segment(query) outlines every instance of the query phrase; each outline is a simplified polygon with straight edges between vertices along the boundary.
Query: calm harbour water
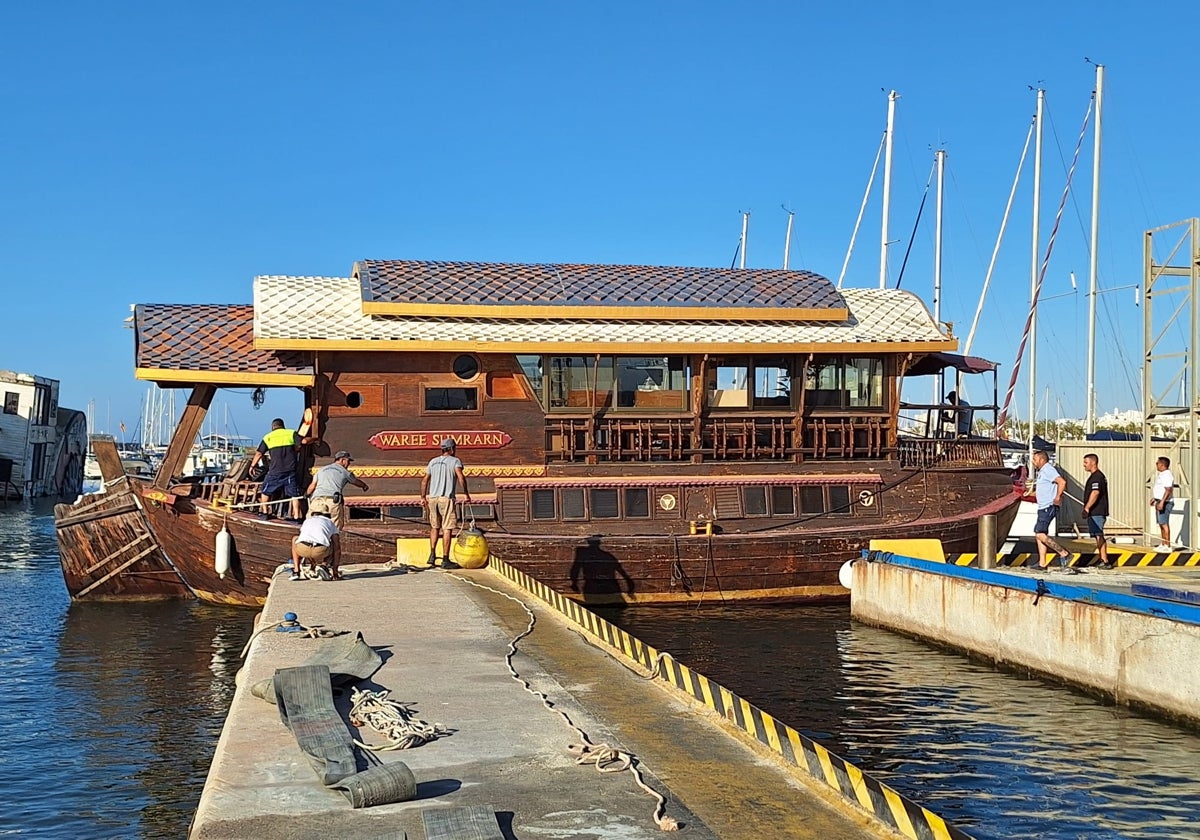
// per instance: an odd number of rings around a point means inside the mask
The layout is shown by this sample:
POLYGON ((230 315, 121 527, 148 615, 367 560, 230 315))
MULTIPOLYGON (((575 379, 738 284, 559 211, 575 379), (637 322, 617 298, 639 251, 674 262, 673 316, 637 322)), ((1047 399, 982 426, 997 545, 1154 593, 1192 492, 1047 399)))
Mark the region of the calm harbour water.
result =
POLYGON ((232 695, 239 654, 251 630, 252 612, 177 602, 134 604, 71 604, 61 578, 50 503, 39 501, 32 509, 16 502, 0 509, 0 715, 0 773, 3 777, 4 803, 0 808, 0 835, 51 838, 178 838, 186 835, 232 695))
MULTIPOLYGON (((845 609, 716 607, 700 609, 637 609, 605 611, 605 616, 774 714, 979 838, 1192 838, 1200 836, 1199 735, 1054 686, 1009 674, 903 637, 851 622, 845 609)), ((52 838, 178 838, 186 835, 231 696, 240 651, 251 631, 251 612, 177 602, 137 604, 70 604, 60 576, 50 503, 29 508, 16 503, 0 510, 0 770, 5 780, 0 835, 52 838)))
POLYGON ((605 617, 749 700, 947 819, 979 840, 1020 838, 1200 838, 1200 734, 1105 704, 1071 690, 1005 672, 923 643, 851 621, 845 608, 714 607, 698 610, 606 610, 605 617))

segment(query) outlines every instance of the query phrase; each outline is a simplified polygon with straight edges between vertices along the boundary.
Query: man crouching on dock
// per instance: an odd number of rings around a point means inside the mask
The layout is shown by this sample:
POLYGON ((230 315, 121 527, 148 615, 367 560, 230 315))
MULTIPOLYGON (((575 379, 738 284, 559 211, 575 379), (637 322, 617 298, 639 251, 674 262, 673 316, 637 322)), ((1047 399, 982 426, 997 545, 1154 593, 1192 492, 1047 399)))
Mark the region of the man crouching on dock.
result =
POLYGON ((339 529, 326 512, 316 510, 302 525, 299 534, 292 541, 291 556, 293 568, 290 580, 302 580, 301 567, 302 559, 310 562, 313 566, 322 565, 327 562, 331 579, 336 580, 341 578, 339 567, 341 551, 339 529))

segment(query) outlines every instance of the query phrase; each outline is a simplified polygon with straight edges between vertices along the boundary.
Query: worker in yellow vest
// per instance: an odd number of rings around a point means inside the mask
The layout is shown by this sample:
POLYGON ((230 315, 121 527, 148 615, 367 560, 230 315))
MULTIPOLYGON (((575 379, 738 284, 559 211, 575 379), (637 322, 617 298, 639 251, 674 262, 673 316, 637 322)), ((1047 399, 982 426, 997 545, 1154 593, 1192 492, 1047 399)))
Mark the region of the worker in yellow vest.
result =
POLYGON ((255 467, 264 456, 268 456, 269 466, 260 491, 261 510, 266 515, 269 511, 269 504, 276 493, 283 491, 283 498, 289 501, 291 518, 300 521, 302 514, 301 503, 302 493, 296 474, 300 447, 311 440, 307 437, 298 437, 294 431, 286 428, 282 418, 274 418, 271 430, 261 441, 252 459, 251 470, 255 467))

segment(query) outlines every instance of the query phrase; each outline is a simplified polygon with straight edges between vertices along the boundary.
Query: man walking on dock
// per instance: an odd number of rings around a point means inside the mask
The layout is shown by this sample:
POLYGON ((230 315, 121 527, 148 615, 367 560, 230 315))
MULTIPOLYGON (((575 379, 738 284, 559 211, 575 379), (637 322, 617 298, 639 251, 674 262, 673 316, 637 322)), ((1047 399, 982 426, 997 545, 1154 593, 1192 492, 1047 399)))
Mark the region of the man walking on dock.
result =
POLYGON ((1170 469, 1170 459, 1166 457, 1159 457, 1156 462, 1156 474, 1153 485, 1151 505, 1155 511, 1155 516, 1160 532, 1160 543, 1154 550, 1162 552, 1171 550, 1171 543, 1169 519, 1173 506, 1173 497, 1174 481, 1173 474, 1170 469))
POLYGON ((1090 453, 1084 456, 1083 461, 1084 468, 1088 475, 1083 486, 1083 515, 1087 523, 1089 535, 1095 538, 1100 567, 1113 569, 1113 564, 1109 561, 1104 527, 1109 511, 1109 505, 1107 479, 1098 466, 1098 454, 1090 453))
POLYGON ((301 490, 296 476, 298 459, 297 454, 301 446, 309 442, 307 437, 297 438, 295 431, 286 428, 282 418, 274 418, 271 430, 262 440, 252 458, 251 469, 255 467, 264 456, 268 456, 269 466, 260 491, 261 510, 266 514, 269 510, 268 505, 275 493, 282 490, 290 505, 291 519, 299 521, 301 517, 301 490))
POLYGON ((438 557, 437 551, 440 533, 442 548, 442 568, 456 568, 458 566, 450 560, 450 550, 452 531, 457 524, 456 511, 456 489, 460 484, 467 504, 471 502, 461 461, 456 456, 456 442, 451 438, 447 438, 440 444, 441 454, 430 461, 421 482, 420 499, 422 505, 427 506, 430 524, 430 552, 428 562, 430 566, 436 565, 438 557))
POLYGON ((1060 564, 1064 566, 1071 553, 1049 536, 1050 523, 1057 518, 1062 495, 1066 487, 1066 481, 1050 463, 1046 452, 1040 450, 1033 452, 1032 463, 1037 472, 1035 487, 1037 506, 1037 519, 1034 530, 1039 556, 1038 569, 1047 570, 1050 566, 1047 557, 1047 548, 1052 549, 1057 553, 1060 564))
POLYGON ((346 485, 352 485, 364 491, 369 489, 367 484, 355 476, 348 468, 353 459, 349 451, 341 450, 334 454, 333 462, 317 471, 306 491, 310 497, 309 510, 310 517, 316 513, 323 512, 330 516, 339 529, 345 528, 347 521, 346 507, 343 492, 346 485))

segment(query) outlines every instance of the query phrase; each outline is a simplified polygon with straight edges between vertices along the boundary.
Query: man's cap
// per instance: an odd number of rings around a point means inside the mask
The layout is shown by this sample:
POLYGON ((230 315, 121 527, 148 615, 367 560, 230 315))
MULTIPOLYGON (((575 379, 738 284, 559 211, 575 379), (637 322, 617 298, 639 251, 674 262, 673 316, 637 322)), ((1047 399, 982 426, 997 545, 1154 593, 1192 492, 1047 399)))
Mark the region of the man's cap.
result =
POLYGON ((349 451, 341 450, 336 452, 333 459, 335 461, 344 459, 352 461, 354 460, 351 455, 349 451))
POLYGON ((441 443, 440 447, 442 450, 446 450, 456 448, 456 441, 452 438, 445 438, 441 443))

